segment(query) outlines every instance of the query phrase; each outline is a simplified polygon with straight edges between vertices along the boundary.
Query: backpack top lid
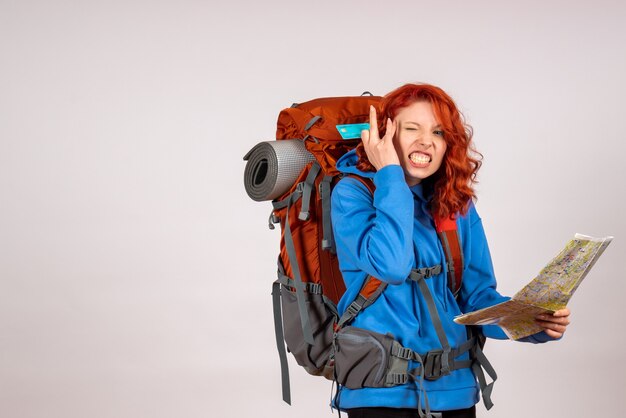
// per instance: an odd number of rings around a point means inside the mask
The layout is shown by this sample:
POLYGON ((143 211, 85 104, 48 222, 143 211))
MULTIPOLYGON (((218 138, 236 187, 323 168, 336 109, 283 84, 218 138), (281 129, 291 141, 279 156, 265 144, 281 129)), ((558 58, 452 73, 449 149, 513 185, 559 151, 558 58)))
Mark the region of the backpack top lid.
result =
POLYGON ((307 149, 316 159, 326 175, 335 175, 340 174, 335 167, 338 159, 344 154, 357 146, 360 138, 344 140, 337 129, 337 125, 364 123, 369 122, 369 106, 373 105, 378 108, 382 99, 378 96, 353 96, 351 97, 335 97, 314 99, 282 110, 278 116, 276 138, 277 140, 290 139, 300 139, 304 141, 307 149))

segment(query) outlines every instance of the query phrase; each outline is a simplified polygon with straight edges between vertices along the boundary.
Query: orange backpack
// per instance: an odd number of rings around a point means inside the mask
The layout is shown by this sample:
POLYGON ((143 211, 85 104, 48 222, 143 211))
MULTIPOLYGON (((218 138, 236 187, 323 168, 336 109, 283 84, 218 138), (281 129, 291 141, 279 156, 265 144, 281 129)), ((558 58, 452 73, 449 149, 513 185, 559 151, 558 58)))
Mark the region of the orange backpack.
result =
MULTIPOLYGON (((276 137, 277 141, 298 139, 302 141, 307 151, 313 155, 314 161, 306 164, 289 190, 272 200, 273 208, 269 225, 272 230, 276 222, 281 224, 280 254, 278 258, 278 279, 274 282, 272 290, 276 339, 281 365, 283 400, 290 404, 289 376, 285 343, 299 365, 314 375, 322 375, 331 380, 335 377, 333 366, 333 340, 339 329, 350 322, 362 308, 369 306, 385 289, 384 283, 369 276, 360 292, 358 308, 354 315, 346 314, 340 319, 337 310, 337 304, 345 291, 345 285, 339 269, 334 243, 330 214, 330 192, 341 176, 335 166, 339 158, 359 144, 361 138, 343 139, 336 125, 368 123, 370 105, 379 106, 381 99, 366 92, 362 96, 315 99, 283 110, 279 113, 276 137)), ((462 257, 455 222, 451 220, 436 220, 437 229, 446 253, 450 289, 456 295, 461 287, 462 257)), ((373 194, 373 183, 359 177, 373 194)), ((254 148, 243 159, 249 160, 254 148)))
POLYGON ((331 355, 334 331, 333 326, 338 321, 337 303, 345 291, 345 285, 340 272, 334 246, 330 213, 330 193, 340 177, 335 165, 339 158, 359 144, 360 138, 344 140, 336 126, 368 122, 370 105, 377 106, 382 98, 366 94, 354 97, 321 98, 295 105, 281 111, 278 118, 276 140, 300 139, 316 160, 306 165, 291 188, 279 198, 274 200, 270 228, 277 222, 281 224, 280 254, 278 260, 278 278, 273 287, 276 340, 281 363, 284 402, 290 403, 289 379, 285 343, 297 362, 313 375, 323 375, 329 379, 333 378, 331 355))

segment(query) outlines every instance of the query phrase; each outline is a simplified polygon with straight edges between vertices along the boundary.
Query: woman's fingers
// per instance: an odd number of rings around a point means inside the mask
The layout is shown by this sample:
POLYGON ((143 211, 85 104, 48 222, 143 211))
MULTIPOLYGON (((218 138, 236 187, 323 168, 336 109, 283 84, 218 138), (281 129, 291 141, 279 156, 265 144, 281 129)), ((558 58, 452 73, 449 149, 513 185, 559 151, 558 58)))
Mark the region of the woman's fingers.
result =
POLYGON ((368 130, 365 129, 361 131, 361 138, 364 144, 364 145, 368 146, 369 145, 370 133, 368 130))
POLYGON ((547 329, 552 329, 556 331, 563 332, 566 330, 568 323, 560 323, 548 321, 537 321, 541 326, 547 329))
POLYGON ((536 320, 543 323, 550 324, 555 324, 559 325, 566 326, 570 324, 569 316, 570 314, 568 309, 567 312, 563 312, 563 310, 555 312, 554 314, 545 314, 537 315, 536 320))
POLYGON ((377 115, 375 107, 372 105, 370 105, 369 123, 370 127, 369 132, 369 139, 372 140, 376 140, 376 141, 380 140, 377 122, 377 115))
POLYGON ((556 339, 561 338, 564 334, 564 332, 559 332, 549 329, 545 329, 544 332, 549 336, 552 338, 556 339))
POLYGON ((369 125, 370 125, 369 131, 365 130, 361 132, 361 139, 368 142, 373 141, 371 145, 375 145, 382 141, 382 142, 386 143, 388 139, 391 144, 396 130, 396 123, 389 118, 387 118, 386 124, 386 129, 384 137, 380 138, 379 134, 377 118, 377 114, 376 110, 374 106, 370 105, 369 125))
POLYGON ((565 308, 555 312, 552 314, 542 314, 537 316, 536 319, 537 323, 543 327, 546 334, 553 338, 560 338, 566 332, 567 327, 570 323, 569 317, 570 313, 569 309, 565 308))
POLYGON ((361 131, 361 137, 364 147, 366 153, 370 163, 378 170, 388 165, 393 164, 399 165, 398 156, 394 146, 393 139, 396 130, 395 123, 388 118, 386 122, 385 136, 381 139, 379 134, 376 110, 374 106, 370 106, 370 112, 369 117, 370 125, 369 130, 365 130, 361 131))
POLYGON ((395 134, 396 128, 396 122, 391 120, 389 117, 387 120, 385 136, 384 134, 383 141, 385 141, 389 140, 390 144, 393 140, 393 138, 395 134))
POLYGON ((548 321, 541 321, 537 320, 538 324, 544 328, 544 332, 548 335, 553 338, 558 338, 562 337, 566 330, 568 326, 548 321))
POLYGON ((567 317, 570 315, 570 311, 568 308, 564 308, 554 312, 553 316, 556 317, 567 317))

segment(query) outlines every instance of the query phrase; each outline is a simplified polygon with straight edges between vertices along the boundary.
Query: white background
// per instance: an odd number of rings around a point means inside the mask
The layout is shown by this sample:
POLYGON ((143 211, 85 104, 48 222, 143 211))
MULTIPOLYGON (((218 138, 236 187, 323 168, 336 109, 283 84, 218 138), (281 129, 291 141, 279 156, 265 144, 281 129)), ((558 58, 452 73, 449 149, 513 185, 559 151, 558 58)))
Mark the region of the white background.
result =
POLYGON ((381 95, 406 82, 428 82, 441 86, 454 97, 475 132, 475 144, 484 155, 477 205, 488 235, 501 292, 511 294, 527 283, 576 232, 617 237, 571 301, 572 324, 563 341, 540 346, 490 341, 486 349, 500 376, 493 395, 496 406, 488 413, 479 408, 480 417, 558 417, 621 416, 625 407, 626 363, 623 357, 626 227, 624 104, 626 93, 626 8, 621 1, 390 1, 382 2, 348 1, 25 1, 0 0, 0 416, 10 418, 59 417, 329 417, 330 382, 309 376, 291 362, 293 406, 282 404, 270 296, 280 232, 266 229, 271 204, 252 202, 243 190, 243 155, 259 141, 273 139, 278 111, 296 102, 323 96, 358 95, 365 89, 381 95))

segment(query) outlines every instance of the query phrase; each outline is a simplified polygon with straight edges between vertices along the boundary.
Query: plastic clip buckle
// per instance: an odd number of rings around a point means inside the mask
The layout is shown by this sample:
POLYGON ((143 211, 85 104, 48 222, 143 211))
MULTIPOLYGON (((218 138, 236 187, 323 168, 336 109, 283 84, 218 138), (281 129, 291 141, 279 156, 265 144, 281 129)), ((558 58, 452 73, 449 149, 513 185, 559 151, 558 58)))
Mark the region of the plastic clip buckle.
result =
POLYGON ((346 310, 348 312, 352 315, 355 316, 359 313, 362 308, 363 307, 359 304, 355 302, 354 302, 350 304, 346 310))
POLYGON ((430 350, 426 355, 423 363, 424 371, 424 378, 427 380, 435 380, 439 379, 443 375, 441 371, 441 361, 443 350, 430 350))
POLYGON ((413 356, 413 352, 411 349, 404 347, 400 347, 399 351, 398 349, 397 357, 403 360, 412 360, 413 356))
POLYGON ((307 289, 309 293, 314 294, 322 294, 322 288, 321 284, 317 283, 307 282, 307 289))

